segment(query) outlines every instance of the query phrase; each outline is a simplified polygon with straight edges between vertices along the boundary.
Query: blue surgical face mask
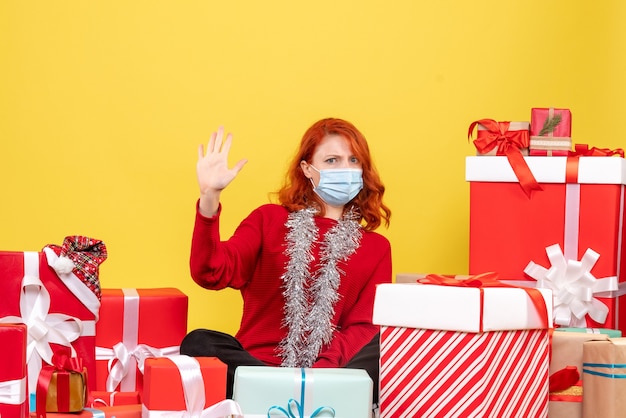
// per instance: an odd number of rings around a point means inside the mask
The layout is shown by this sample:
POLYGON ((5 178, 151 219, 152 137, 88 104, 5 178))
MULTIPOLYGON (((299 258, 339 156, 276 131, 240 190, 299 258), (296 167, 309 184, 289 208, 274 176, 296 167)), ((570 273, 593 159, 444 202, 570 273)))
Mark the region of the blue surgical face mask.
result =
POLYGON ((320 179, 316 188, 311 178, 314 188, 314 192, 318 194, 326 203, 332 206, 343 206, 353 199, 360 191, 363 187, 362 173, 361 169, 348 168, 336 169, 325 169, 319 170, 311 165, 309 166, 320 173, 320 179))

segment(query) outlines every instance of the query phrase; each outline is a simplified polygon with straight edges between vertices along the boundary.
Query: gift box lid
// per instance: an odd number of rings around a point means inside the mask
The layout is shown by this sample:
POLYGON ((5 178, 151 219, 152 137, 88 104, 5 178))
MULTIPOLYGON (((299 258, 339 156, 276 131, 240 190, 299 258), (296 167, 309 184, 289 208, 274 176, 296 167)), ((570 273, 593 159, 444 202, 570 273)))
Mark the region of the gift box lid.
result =
MULTIPOLYGON (((473 332, 505 330, 544 329, 543 320, 535 308, 525 289, 515 287, 483 288, 483 302, 481 310, 481 289, 472 287, 463 287, 445 286, 414 283, 387 283, 377 285, 374 305, 373 324, 411 328, 473 332)), ((552 328, 552 292, 547 289, 537 289, 546 301, 548 326, 552 328)))
MULTIPOLYGON (((578 184, 626 184, 626 159, 614 156, 608 157, 593 156, 591 157, 579 157, 578 168, 578 184)), ((492 156, 488 157, 466 156, 466 181, 487 182, 519 182, 506 156, 492 156)), ((562 156, 547 157, 543 156, 530 156, 524 158, 536 180, 540 183, 566 183, 566 167, 568 157, 562 156)))

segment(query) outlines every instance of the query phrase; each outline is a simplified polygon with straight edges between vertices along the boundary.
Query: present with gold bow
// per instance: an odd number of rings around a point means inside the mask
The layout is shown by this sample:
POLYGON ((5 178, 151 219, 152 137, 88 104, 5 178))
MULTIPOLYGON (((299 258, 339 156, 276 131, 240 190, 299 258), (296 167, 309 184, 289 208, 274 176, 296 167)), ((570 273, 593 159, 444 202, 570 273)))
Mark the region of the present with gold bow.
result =
POLYGON ((611 335, 622 335, 618 330, 595 330, 584 328, 568 328, 566 332, 561 328, 556 328, 552 335, 551 341, 550 380, 550 395, 549 416, 557 418, 582 418, 582 411, 583 387, 581 382, 583 370, 583 344, 588 341, 607 341, 611 335))
POLYGON ((380 376, 380 416, 446 416, 450 415, 503 416, 546 416, 548 404, 549 331, 552 326, 552 295, 550 290, 519 287, 501 282, 497 273, 483 273, 467 276, 427 275, 413 283, 382 284, 377 287, 374 305, 373 322, 381 326, 380 376), (516 376, 502 380, 502 376, 516 376))
POLYGON ((530 136, 529 155, 534 156, 567 156, 572 147, 571 128, 571 111, 568 109, 551 108, 531 108, 530 136))
MULTIPOLYGON (((95 347, 95 324, 99 314, 100 303, 99 266, 107 257, 106 247, 102 241, 82 236, 69 236, 64 239, 63 246, 48 245, 41 251, 14 252, 6 251, 0 252, 0 269, 3 273, 0 279, 0 323, 24 323, 28 329, 28 346, 27 350, 29 398, 34 398, 39 373, 43 366, 52 364, 53 351, 63 348, 69 348, 73 355, 80 358, 87 369, 91 371, 88 376, 90 385, 94 381, 95 347)), ((34 410, 33 403, 30 410, 34 410)))
POLYGON ((505 156, 517 178, 522 189, 526 195, 530 197, 533 190, 541 190, 541 186, 537 182, 523 157, 524 155, 528 155, 529 139, 529 126, 528 122, 498 122, 492 119, 481 119, 470 124, 467 138, 471 139, 474 129, 477 128, 477 138, 473 140, 478 155, 505 156))
POLYGON ((52 358, 52 365, 47 365, 43 366, 38 378, 36 396, 36 410, 38 418, 45 418, 47 412, 79 412, 83 410, 87 403, 88 396, 87 377, 87 370, 84 366, 81 359, 76 357, 71 357, 71 352, 69 348, 62 348, 56 351, 52 358))

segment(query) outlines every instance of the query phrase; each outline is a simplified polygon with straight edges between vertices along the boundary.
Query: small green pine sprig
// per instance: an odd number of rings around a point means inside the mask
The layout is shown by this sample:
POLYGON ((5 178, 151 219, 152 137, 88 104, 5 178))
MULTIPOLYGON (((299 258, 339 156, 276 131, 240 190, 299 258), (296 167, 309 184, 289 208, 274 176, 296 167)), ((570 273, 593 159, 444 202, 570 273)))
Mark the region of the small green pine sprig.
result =
POLYGON ((547 117, 545 120, 542 128, 540 132, 539 131, 539 136, 543 136, 548 134, 554 131, 554 129, 558 126, 561 121, 562 117, 561 114, 557 114, 552 117, 553 118, 547 117))

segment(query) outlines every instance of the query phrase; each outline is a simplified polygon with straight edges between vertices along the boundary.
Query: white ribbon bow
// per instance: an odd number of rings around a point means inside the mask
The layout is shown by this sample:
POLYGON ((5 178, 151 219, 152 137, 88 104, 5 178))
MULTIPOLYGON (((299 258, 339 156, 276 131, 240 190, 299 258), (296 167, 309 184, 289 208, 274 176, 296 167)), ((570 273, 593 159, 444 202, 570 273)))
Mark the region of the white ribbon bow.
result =
POLYGON ((0 318, 1 323, 22 323, 27 326, 28 334, 27 352, 28 374, 28 384, 30 394, 35 392, 38 376, 42 366, 42 361, 52 365, 53 350, 49 344, 53 343, 69 347, 75 356, 75 350, 71 343, 79 338, 83 330, 82 320, 68 315, 57 313, 49 313, 50 305, 50 296, 39 276, 39 254, 35 252, 24 252, 24 277, 22 283, 20 301, 20 313, 21 317, 11 316, 0 318))
POLYGON ((25 402, 26 398, 26 377, 16 380, 12 380, 0 382, 0 404, 20 405, 25 402))
POLYGON ((135 386, 136 374, 131 373, 136 367, 143 375, 144 369, 144 363, 147 358, 168 357, 174 355, 178 355, 180 350, 180 346, 174 346, 162 348, 157 348, 144 344, 139 344, 133 349, 129 349, 123 342, 119 342, 112 347, 114 348, 96 347, 96 360, 108 360, 108 370, 109 374, 106 381, 106 390, 113 393, 121 382, 129 381, 129 385, 123 389, 134 390, 135 386))
POLYGON ((143 409, 143 417, 150 418, 215 418, 220 418, 230 416, 244 416, 238 403, 230 399, 225 400, 204 409, 204 406, 206 401, 204 381, 201 372, 200 366, 198 362, 195 358, 184 355, 169 356, 169 358, 177 367, 181 376, 186 409, 183 411, 156 411, 148 410, 144 404, 143 409))
POLYGON ((597 279, 591 274, 591 270, 601 255, 589 248, 585 253, 580 261, 565 258, 559 244, 555 244, 546 248, 546 252, 552 266, 547 269, 531 261, 523 271, 538 282, 536 287, 551 289, 553 293, 554 309, 554 321, 557 325, 572 327, 586 327, 586 314, 597 323, 605 323, 609 310, 605 304, 593 297, 599 293, 619 290, 617 277, 613 276, 597 279))

